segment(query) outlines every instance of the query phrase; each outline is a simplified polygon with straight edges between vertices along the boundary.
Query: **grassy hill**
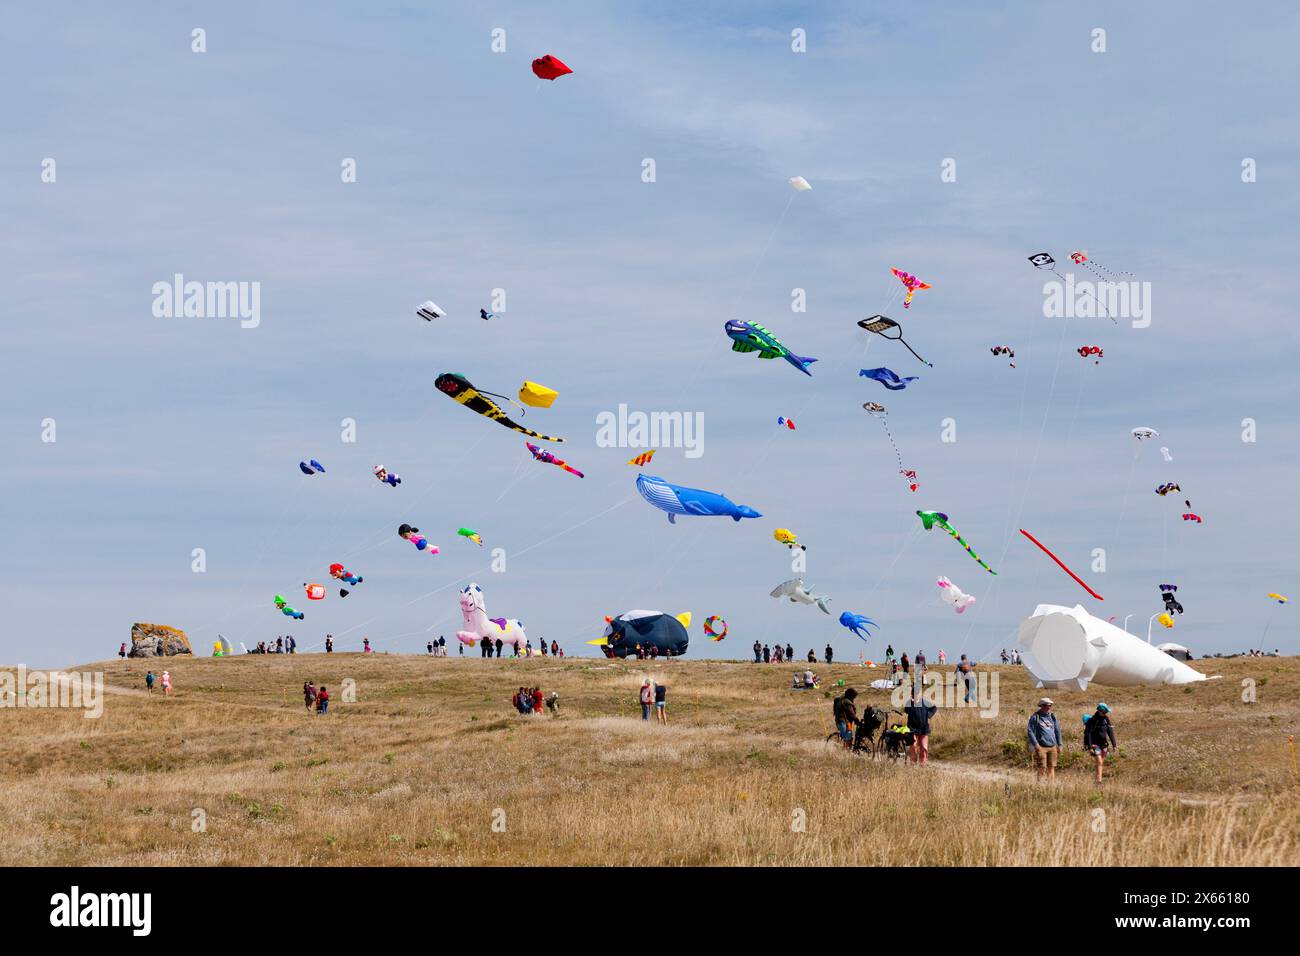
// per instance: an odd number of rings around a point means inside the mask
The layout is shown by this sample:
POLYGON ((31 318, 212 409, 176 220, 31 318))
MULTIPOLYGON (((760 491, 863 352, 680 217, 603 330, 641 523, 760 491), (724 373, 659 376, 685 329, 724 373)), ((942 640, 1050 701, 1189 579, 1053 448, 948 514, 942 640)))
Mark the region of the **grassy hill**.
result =
POLYGON ((1000 667, 1000 713, 988 720, 973 710, 942 709, 935 718, 931 765, 922 769, 852 756, 822 742, 830 727, 830 684, 842 677, 875 704, 888 707, 887 692, 863 690, 878 673, 849 665, 817 666, 825 691, 790 692, 791 666, 701 661, 508 660, 336 654, 166 660, 176 687, 171 699, 142 692, 146 661, 111 661, 78 669, 103 671, 107 685, 103 717, 85 720, 79 711, 0 708, 0 753, 8 781, 0 796, 0 863, 127 865, 565 864, 1300 865, 1300 797, 1288 741, 1300 717, 1300 658, 1239 659, 1195 665, 1225 678, 1195 686, 1052 692, 1068 740, 1055 788, 1037 785, 1024 746, 1024 724, 1038 696, 1021 668, 1000 667), (1113 708, 1120 749, 1102 789, 1094 786, 1079 744, 1080 717, 1102 695, 1113 708), (508 699, 521 683, 559 692, 560 715, 519 718, 508 699), (635 693, 646 674, 669 686, 668 727, 641 722, 635 693), (315 717, 302 706, 301 686, 308 678, 331 688, 331 714, 315 717), (1255 681, 1257 703, 1242 702, 1242 679, 1255 681), (343 701, 344 680, 355 682, 356 702, 343 701))

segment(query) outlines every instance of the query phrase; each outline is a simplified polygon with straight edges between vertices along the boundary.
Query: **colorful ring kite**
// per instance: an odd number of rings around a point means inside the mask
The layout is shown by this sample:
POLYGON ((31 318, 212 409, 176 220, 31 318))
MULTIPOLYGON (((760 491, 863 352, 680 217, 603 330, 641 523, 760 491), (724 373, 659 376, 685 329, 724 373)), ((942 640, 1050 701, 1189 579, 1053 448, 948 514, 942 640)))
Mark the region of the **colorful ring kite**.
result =
POLYGON ((717 615, 711 615, 705 619, 703 627, 704 634, 714 641, 720 641, 726 637, 728 632, 728 627, 726 621, 717 615), (720 630, 717 629, 720 624, 720 630))

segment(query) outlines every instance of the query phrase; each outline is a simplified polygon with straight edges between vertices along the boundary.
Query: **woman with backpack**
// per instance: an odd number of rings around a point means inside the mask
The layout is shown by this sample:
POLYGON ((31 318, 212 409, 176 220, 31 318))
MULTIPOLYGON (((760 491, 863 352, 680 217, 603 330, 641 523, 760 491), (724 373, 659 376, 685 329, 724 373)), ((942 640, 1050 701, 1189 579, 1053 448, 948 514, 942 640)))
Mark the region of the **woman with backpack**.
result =
POLYGON ((1083 717, 1084 725, 1084 734, 1083 741, 1084 749, 1092 755, 1095 761, 1095 781, 1099 786, 1102 782, 1104 761, 1109 752, 1118 748, 1114 731, 1110 718, 1110 709, 1105 702, 1099 702, 1096 710, 1092 715, 1083 717))

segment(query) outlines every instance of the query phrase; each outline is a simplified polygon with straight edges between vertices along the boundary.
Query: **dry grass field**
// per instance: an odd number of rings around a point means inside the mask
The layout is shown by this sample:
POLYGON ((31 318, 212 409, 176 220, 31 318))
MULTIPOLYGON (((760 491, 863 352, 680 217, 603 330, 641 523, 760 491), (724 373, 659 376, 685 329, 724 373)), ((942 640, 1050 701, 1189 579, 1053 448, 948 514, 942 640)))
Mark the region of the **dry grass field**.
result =
POLYGON ((707 661, 503 660, 338 654, 166 660, 177 690, 170 699, 142 692, 146 661, 113 661, 77 669, 103 671, 107 690, 102 718, 85 720, 78 711, 0 708, 0 757, 6 770, 0 801, 0 863, 7 865, 472 865, 476 864, 685 865, 1300 865, 1300 800, 1289 741, 1300 717, 1300 658, 1195 662, 1225 679, 1193 686, 1053 692, 1068 740, 1055 787, 1037 785, 1025 751, 1024 724, 1038 695, 1020 668, 1000 668, 1000 712, 990 720, 971 710, 942 709, 935 718, 931 766, 920 768, 854 757, 829 746, 831 684, 842 677, 870 702, 888 707, 886 691, 862 690, 877 673, 849 665, 819 666, 825 690, 789 691, 792 666, 707 661), (1103 788, 1094 787, 1079 745, 1080 715, 1102 695, 1112 707, 1121 748, 1103 788), (559 692, 559 716, 518 717, 508 699, 520 683, 559 692), (646 674, 669 686, 668 727, 641 722, 635 695, 646 674), (329 685, 334 701, 324 718, 305 712, 300 687, 307 678, 329 685), (1243 703, 1241 680, 1254 680, 1258 702, 1243 703), (343 701, 343 680, 355 681, 356 702, 343 701))

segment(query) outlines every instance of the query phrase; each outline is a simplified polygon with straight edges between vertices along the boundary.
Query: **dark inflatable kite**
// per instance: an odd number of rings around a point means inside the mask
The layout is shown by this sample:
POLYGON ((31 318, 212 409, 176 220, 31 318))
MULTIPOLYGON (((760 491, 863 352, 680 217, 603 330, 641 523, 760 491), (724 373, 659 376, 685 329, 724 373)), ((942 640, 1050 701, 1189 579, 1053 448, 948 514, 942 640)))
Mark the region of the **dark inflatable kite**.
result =
POLYGON ((661 656, 683 656, 688 648, 689 637, 687 627, 690 621, 690 613, 674 616, 654 610, 633 610, 611 618, 606 618, 607 626, 602 637, 589 643, 599 645, 607 658, 635 656, 638 645, 644 653, 653 649, 661 656))

